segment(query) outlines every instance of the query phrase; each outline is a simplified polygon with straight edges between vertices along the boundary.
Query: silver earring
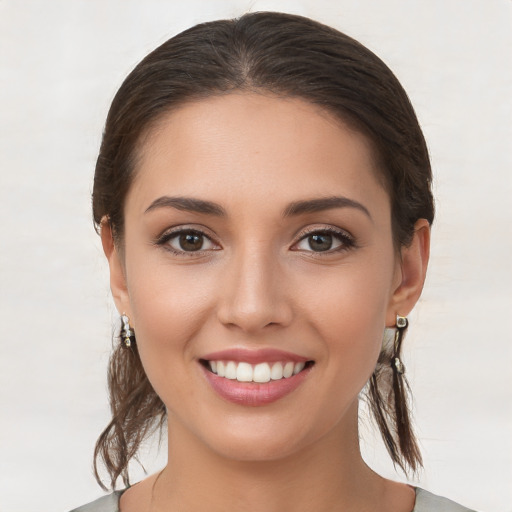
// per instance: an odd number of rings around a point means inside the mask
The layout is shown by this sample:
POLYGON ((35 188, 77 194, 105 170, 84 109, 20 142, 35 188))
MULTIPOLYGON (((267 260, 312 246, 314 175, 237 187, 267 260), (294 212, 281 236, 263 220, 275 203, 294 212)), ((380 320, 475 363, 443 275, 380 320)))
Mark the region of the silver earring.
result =
POLYGON ((134 340, 134 333, 130 326, 128 317, 124 312, 121 316, 122 325, 121 332, 121 337, 124 343, 125 347, 129 348, 134 340))
POLYGON ((391 365, 396 372, 400 375, 403 375, 405 372, 405 367, 400 358, 400 354, 402 341, 404 334, 408 326, 408 318, 398 315, 396 317, 396 330, 394 340, 394 353, 391 359, 391 365))

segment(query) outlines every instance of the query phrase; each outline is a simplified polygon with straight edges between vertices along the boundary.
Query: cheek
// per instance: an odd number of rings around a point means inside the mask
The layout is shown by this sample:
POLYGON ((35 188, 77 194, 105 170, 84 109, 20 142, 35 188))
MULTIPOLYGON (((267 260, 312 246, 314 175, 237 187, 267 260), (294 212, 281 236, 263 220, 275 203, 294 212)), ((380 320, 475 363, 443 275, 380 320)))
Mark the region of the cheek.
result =
MULTIPOLYGON (((373 372, 382 346, 382 339, 391 292, 391 273, 383 270, 393 266, 389 265, 362 265, 347 267, 339 270, 337 276, 325 280, 323 290, 317 288, 315 293, 309 293, 303 297, 303 306, 308 312, 304 313, 317 331, 318 338, 324 340, 326 353, 328 377, 339 386, 359 392, 373 372)), ((307 289, 311 290, 313 283, 307 289)))
POLYGON ((211 294, 211 290, 215 285, 215 277, 212 272, 193 265, 180 265, 166 263, 165 258, 152 256, 150 252, 143 252, 139 255, 134 254, 130 262, 127 262, 128 288, 134 323, 134 327, 137 331, 148 330, 156 332, 160 326, 164 329, 170 331, 165 338, 169 339, 172 332, 172 338, 183 338, 180 331, 187 331, 197 323, 198 317, 206 312, 211 294))
POLYGON ((192 362, 194 358, 194 340, 209 318, 211 307, 211 289, 213 285, 213 276, 198 275, 198 270, 191 267, 182 266, 177 268, 156 262, 139 262, 135 257, 127 269, 129 294, 135 332, 140 355, 145 370, 155 390, 165 401, 166 389, 170 386, 174 388, 171 392, 175 392, 186 379, 186 367, 182 362, 192 362))

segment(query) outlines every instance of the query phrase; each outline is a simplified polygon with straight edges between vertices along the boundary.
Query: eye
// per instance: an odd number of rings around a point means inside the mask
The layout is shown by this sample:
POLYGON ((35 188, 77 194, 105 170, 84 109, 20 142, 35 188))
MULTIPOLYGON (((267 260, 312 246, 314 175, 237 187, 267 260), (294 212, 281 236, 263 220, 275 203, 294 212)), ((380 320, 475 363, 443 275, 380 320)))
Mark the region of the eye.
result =
POLYGON ((352 236, 343 231, 330 228, 324 228, 311 231, 301 238, 301 239, 295 246, 297 250, 320 253, 325 252, 337 252, 348 249, 354 246, 355 242, 352 236))
POLYGON ((183 229, 165 233, 157 242, 158 245, 165 246, 175 254, 179 254, 199 252, 218 249, 218 246, 205 234, 199 230, 189 229, 183 229))

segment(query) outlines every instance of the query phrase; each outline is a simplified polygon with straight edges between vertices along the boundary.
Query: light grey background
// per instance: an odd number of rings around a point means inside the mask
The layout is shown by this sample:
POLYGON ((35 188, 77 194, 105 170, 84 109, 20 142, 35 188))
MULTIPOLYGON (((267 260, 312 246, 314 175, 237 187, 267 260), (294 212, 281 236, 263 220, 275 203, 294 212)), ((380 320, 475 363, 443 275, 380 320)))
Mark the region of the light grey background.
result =
MULTIPOLYGON (((101 495, 90 473, 94 440, 108 420, 105 374, 115 313, 110 301, 106 266, 89 214, 93 167, 108 106, 122 79, 145 54, 173 34, 200 21, 239 15, 250 10, 279 10, 306 15, 336 26, 370 47, 391 66, 411 96, 429 143, 436 180, 437 209, 431 266, 423 299, 412 316, 406 361, 415 396, 417 426, 427 464, 417 483, 482 511, 512 511, 512 161, 510 147, 512 139, 512 2, 508 0, 337 0, 283 1, 149 0, 0 0, 0 512, 64 511, 101 495)), ((380 445, 364 424, 364 452, 369 463, 388 476, 395 474, 380 445)), ((146 459, 149 471, 164 463, 152 451, 146 459)))

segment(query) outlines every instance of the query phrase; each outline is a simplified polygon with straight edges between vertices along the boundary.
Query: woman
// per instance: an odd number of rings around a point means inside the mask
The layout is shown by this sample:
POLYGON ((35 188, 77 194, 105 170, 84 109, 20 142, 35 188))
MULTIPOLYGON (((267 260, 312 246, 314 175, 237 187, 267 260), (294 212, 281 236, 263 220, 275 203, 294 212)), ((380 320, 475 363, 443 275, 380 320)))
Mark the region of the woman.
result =
POLYGON ((414 473, 421 465, 421 456, 410 424, 401 348, 409 314, 421 294, 429 255, 430 226, 434 216, 429 158, 424 139, 406 94, 390 70, 365 47, 333 29, 301 17, 275 13, 255 13, 242 18, 199 25, 171 39, 146 57, 125 80, 111 106, 96 169, 93 197, 94 216, 109 264, 113 297, 121 317, 120 341, 112 357, 109 378, 113 418, 96 445, 96 459, 103 458, 113 486, 121 475, 126 488, 77 510, 104 511, 210 510, 214 511, 307 510, 461 511, 467 509, 422 490, 382 478, 365 465, 358 447, 358 402, 363 388, 394 464, 414 473), (169 462, 162 471, 129 488, 127 466, 144 437, 167 421, 169 462))

